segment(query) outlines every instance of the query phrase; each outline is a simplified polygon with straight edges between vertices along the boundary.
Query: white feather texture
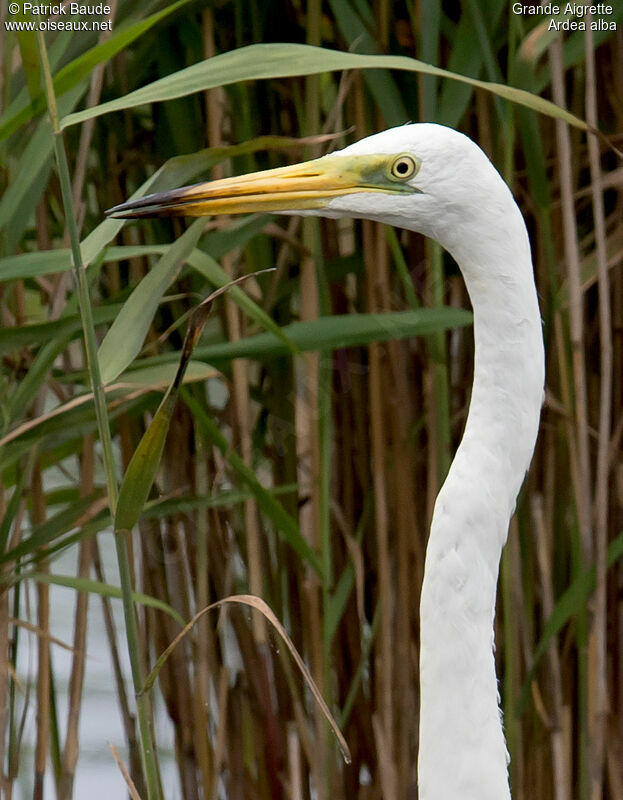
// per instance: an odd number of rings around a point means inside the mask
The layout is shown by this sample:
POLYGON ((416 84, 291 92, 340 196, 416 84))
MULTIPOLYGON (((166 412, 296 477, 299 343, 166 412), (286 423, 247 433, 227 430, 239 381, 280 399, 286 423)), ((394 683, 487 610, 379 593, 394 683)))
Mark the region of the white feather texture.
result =
POLYGON ((508 759, 500 713, 495 669, 493 623, 500 556, 521 484, 531 459, 537 435, 544 381, 543 339, 528 238, 524 221, 508 187, 483 152, 470 139, 450 129, 432 124, 415 124, 393 129, 357 142, 339 154, 410 153, 422 164, 411 182, 421 193, 396 197, 365 193, 335 198, 321 215, 366 217, 420 232, 438 241, 456 259, 464 277, 474 310, 475 366, 472 396, 464 436, 436 502, 428 547, 421 601, 421 698, 418 770, 419 800, 509 800, 508 759))

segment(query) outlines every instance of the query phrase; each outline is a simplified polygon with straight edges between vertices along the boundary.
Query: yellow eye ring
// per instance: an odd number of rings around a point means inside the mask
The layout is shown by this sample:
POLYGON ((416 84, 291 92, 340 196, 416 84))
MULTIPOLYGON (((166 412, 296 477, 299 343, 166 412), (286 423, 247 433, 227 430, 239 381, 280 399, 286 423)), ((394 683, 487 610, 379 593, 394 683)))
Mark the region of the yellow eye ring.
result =
POLYGON ((402 181, 407 180, 413 176, 416 173, 418 166, 414 158, 409 155, 399 155, 394 161, 391 166, 390 170, 392 177, 402 181))

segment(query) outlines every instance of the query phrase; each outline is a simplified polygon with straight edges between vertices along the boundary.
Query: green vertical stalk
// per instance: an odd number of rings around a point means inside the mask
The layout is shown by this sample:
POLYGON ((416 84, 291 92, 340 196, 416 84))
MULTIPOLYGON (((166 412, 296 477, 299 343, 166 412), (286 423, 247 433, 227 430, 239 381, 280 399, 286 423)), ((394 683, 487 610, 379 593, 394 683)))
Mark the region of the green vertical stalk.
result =
MULTIPOLYGON (((421 3, 420 14, 420 44, 421 60, 431 64, 438 64, 440 40, 441 16, 442 11, 440 0, 431 1, 421 3)), ((420 121, 435 121, 437 117, 437 94, 438 80, 435 76, 420 75, 420 121)))
MULTIPOLYGON (((578 773, 579 795, 580 800, 587 800, 590 796, 590 744, 589 721, 589 669, 588 656, 590 627, 588 605, 584 603, 576 617, 575 623, 578 658, 578 678, 577 689, 579 744, 578 773)), ((585 570, 585 564, 581 552, 581 538, 577 527, 575 537, 576 545, 573 549, 573 575, 574 579, 585 570)))
MULTIPOLYGON (((84 339, 85 356, 94 398, 94 403, 105 471, 109 506, 114 518, 119 493, 113 454, 112 439, 97 354, 97 346, 86 270, 82 260, 79 234, 73 205, 71 182, 66 151, 60 127, 51 71, 44 37, 42 31, 37 31, 36 35, 47 101, 54 137, 54 144, 66 223, 69 236, 84 339)), ((142 753, 142 760, 148 800, 160 800, 160 788, 156 758, 150 726, 148 696, 141 693, 143 683, 137 626, 132 595, 131 572, 125 536, 117 535, 115 541, 122 593, 127 643, 136 698, 142 753)))
MULTIPOLYGON (((504 137, 504 178, 512 190, 514 173, 514 155, 516 135, 515 126, 515 107, 513 103, 507 102, 506 107, 505 122, 506 134, 504 137)), ((516 55, 517 33, 517 15, 510 13, 509 18, 508 51, 507 58, 507 82, 512 85, 515 85, 515 71, 516 55)))

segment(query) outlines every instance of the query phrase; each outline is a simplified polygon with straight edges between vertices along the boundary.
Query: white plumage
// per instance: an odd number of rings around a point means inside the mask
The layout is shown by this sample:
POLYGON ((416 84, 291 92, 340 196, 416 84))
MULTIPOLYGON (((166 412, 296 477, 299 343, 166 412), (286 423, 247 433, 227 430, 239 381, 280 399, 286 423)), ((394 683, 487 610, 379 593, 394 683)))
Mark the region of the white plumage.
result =
POLYGON ((428 546, 421 600, 419 800, 506 800, 510 799, 506 749, 500 712, 493 650, 495 601, 500 557, 517 496, 531 459, 537 435, 544 381, 544 357, 540 317, 526 227, 512 194, 485 154, 467 136, 435 124, 412 124, 370 136, 338 152, 304 164, 184 188, 126 203, 111 210, 114 216, 135 217, 163 214, 198 215, 264 210, 317 216, 366 218, 417 231, 438 241, 457 261, 464 277, 474 310, 475 364, 471 404, 463 438, 436 502, 428 546))
POLYGON ((410 152, 422 165, 412 180, 421 193, 394 199, 376 195, 345 196, 330 201, 330 209, 383 221, 422 233, 438 241, 457 261, 465 280, 474 311, 475 361, 473 390, 465 432, 447 478, 436 501, 427 551, 421 606, 420 682, 421 696, 418 777, 420 800, 504 800, 510 797, 506 750, 499 708, 493 649, 493 626, 499 562, 516 499, 534 450, 544 386, 543 340, 528 237, 524 221, 508 187, 483 152, 471 140, 454 130, 431 124, 416 124, 390 130, 358 142, 341 153, 410 152))

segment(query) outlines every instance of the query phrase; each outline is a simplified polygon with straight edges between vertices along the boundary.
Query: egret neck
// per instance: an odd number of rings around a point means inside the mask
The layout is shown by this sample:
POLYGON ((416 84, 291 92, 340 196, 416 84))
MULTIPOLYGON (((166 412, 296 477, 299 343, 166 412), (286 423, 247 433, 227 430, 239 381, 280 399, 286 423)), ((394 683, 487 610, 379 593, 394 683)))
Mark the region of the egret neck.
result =
POLYGON ((528 238, 523 219, 508 189, 491 166, 488 184, 489 202, 482 206, 476 197, 473 212, 458 225, 437 224, 436 237, 455 258, 464 276, 474 311, 475 364, 471 402, 463 438, 435 505, 427 551, 421 604, 420 682, 421 686, 420 745, 418 764, 419 800, 509 800, 508 753, 503 733, 494 658, 494 619, 499 560, 519 491, 531 459, 537 435, 544 380, 543 339, 528 238))

